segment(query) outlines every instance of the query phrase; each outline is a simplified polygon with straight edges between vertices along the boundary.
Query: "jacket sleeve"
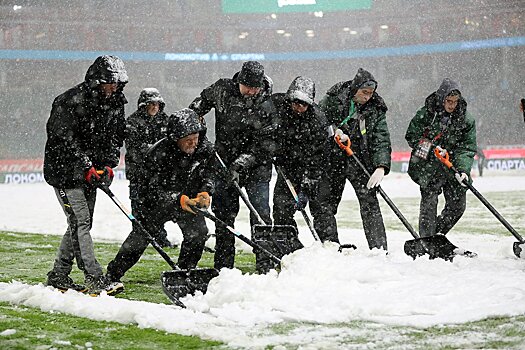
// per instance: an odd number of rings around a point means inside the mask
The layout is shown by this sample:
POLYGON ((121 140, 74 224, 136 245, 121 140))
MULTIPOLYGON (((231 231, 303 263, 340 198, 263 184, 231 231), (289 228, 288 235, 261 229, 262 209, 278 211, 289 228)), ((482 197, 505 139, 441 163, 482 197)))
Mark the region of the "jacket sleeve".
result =
POLYGON ((385 174, 389 173, 391 165, 391 154, 392 150, 391 145, 390 134, 388 128, 386 114, 381 111, 377 117, 377 121, 374 125, 374 129, 366 132, 370 135, 370 144, 369 148, 372 152, 372 164, 374 168, 383 167, 385 168, 385 174))
POLYGON ((133 163, 138 164, 142 162, 148 150, 151 145, 148 144, 142 141, 143 137, 144 128, 142 126, 140 121, 133 119, 129 118, 126 128, 126 151, 129 157, 133 163))
POLYGON ((410 122, 405 135, 405 138, 409 146, 413 149, 417 146, 419 142, 423 135, 424 129, 427 123, 426 118, 426 108, 422 106, 417 112, 410 122))
POLYGON ((51 116, 47 124, 47 131, 48 137, 54 139, 56 144, 62 144, 64 149, 68 149, 77 166, 83 167, 83 169, 91 168, 92 164, 91 160, 86 153, 82 150, 77 141, 77 137, 78 117, 72 112, 77 108, 76 104, 69 105, 65 105, 59 101, 55 100, 52 107, 51 116))
POLYGON ((340 122, 341 117, 340 113, 338 106, 339 105, 336 96, 330 94, 326 94, 320 102, 319 106, 324 114, 329 126, 332 125, 337 128, 340 122))
POLYGON ((272 103, 268 99, 258 110, 255 117, 258 122, 250 132, 252 134, 249 146, 244 153, 240 154, 233 162, 231 166, 232 169, 239 168, 246 170, 252 169, 259 165, 272 162, 272 158, 274 155, 275 145, 276 129, 278 126, 278 114, 275 109, 272 108, 268 109, 266 103, 272 103))
POLYGON ((311 130, 312 137, 308 153, 308 158, 306 166, 306 170, 302 180, 301 187, 310 195, 314 195, 317 191, 318 184, 324 172, 326 150, 329 145, 329 141, 328 134, 326 130, 328 122, 321 110, 316 108, 315 118, 317 122, 313 127, 314 130, 311 130))
POLYGON ((108 151, 105 160, 105 165, 109 166, 112 168, 117 167, 120 161, 120 150, 124 143, 125 136, 126 130, 126 123, 125 119, 124 104, 119 105, 112 122, 112 133, 108 151))
POLYGON ((465 117, 465 126, 462 131, 462 138, 456 143, 456 147, 451 151, 451 159, 456 168, 461 172, 469 174, 472 167, 473 162, 477 149, 477 145, 475 121, 468 112, 465 117))
POLYGON ((217 82, 206 88, 201 92, 200 96, 194 99, 189 106, 189 108, 195 111, 199 117, 202 117, 208 113, 212 108, 216 108, 219 92, 219 80, 217 82))
POLYGON ((202 140, 202 152, 200 156, 200 165, 197 171, 200 183, 199 192, 207 192, 212 196, 214 192, 214 184, 215 180, 216 172, 219 166, 218 161, 215 156, 215 150, 212 143, 204 136, 202 140))

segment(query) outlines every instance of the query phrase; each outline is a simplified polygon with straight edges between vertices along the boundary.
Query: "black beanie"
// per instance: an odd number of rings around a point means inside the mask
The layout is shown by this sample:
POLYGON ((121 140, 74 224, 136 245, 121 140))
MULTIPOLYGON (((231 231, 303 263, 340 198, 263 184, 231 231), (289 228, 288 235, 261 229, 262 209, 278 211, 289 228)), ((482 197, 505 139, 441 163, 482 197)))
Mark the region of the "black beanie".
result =
POLYGON ((196 112, 188 108, 184 108, 184 109, 177 111, 169 117, 168 121, 167 134, 168 139, 172 141, 176 141, 186 136, 206 130, 206 129, 201 123, 196 112))
POLYGON ((264 87, 264 68, 259 62, 255 61, 248 61, 243 64, 241 71, 238 76, 238 82, 249 87, 264 87))

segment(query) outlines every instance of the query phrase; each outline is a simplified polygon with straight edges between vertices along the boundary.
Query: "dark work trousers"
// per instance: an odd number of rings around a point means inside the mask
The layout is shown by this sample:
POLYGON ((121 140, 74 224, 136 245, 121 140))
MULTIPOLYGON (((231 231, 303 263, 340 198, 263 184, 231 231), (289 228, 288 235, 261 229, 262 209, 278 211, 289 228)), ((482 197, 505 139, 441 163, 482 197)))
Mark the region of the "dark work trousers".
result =
MULTIPOLYGON (((294 216, 296 211, 295 207, 296 201, 289 189, 284 179, 279 174, 275 185, 273 197, 273 209, 272 213, 275 225, 289 225, 293 226, 297 228, 297 225, 294 219, 294 216)), ((295 190, 298 194, 301 191, 301 187, 291 180, 295 190)))
MULTIPOLYGON (((148 233, 154 238, 158 238, 158 233, 167 221, 172 220, 177 223, 181 230, 183 235, 183 239, 177 264, 182 269, 188 269, 195 268, 202 255, 205 243, 208 236, 208 230, 203 216, 184 212, 179 214, 177 218, 170 217, 165 209, 160 209, 155 209, 143 210, 138 214, 137 219, 148 233)), ((122 276, 133 266, 137 263, 147 247, 149 242, 144 233, 139 229, 133 229, 121 246, 116 256, 109 264, 107 270, 109 278, 113 281, 119 281, 122 276)))
MULTIPOLYGON (((216 180, 215 188, 215 192, 212 203, 212 209, 217 218, 227 223, 230 227, 234 227, 235 219, 240 209, 239 194, 234 185, 228 185, 222 180, 216 180)), ((215 232, 216 236, 216 240, 214 260, 214 267, 217 269, 234 267, 235 249, 235 236, 222 226, 217 223, 215 232)), ((262 218, 266 224, 271 224, 269 201, 269 182, 260 182, 253 184, 248 184, 244 186, 249 199, 252 205, 262 218)), ((252 226, 259 223, 255 215, 250 212, 250 225, 252 226)))
POLYGON ((73 260, 76 259, 78 268, 83 271, 85 275, 90 275, 96 277, 103 275, 102 269, 95 257, 93 242, 90 233, 92 225, 93 215, 96 199, 96 187, 86 185, 80 188, 64 189, 59 189, 55 188, 55 192, 67 218, 68 227, 62 239, 54 264, 53 271, 58 274, 69 275, 72 269, 73 260))
POLYGON ((376 248, 387 250, 387 241, 385 229, 377 195, 377 189, 367 189, 368 178, 361 169, 350 166, 351 171, 348 176, 337 168, 327 170, 320 183, 318 197, 310 202, 310 209, 314 218, 314 227, 322 241, 328 240, 339 243, 338 236, 336 218, 335 218, 345 185, 347 179, 349 180, 355 191, 360 207, 360 211, 364 232, 370 249, 376 248))
MULTIPOLYGON (((129 196, 131 203, 132 216, 136 217, 140 214, 138 211, 144 201, 144 198, 141 198, 138 184, 130 181, 129 188, 129 196)), ((163 245, 162 243, 167 241, 167 231, 165 230, 164 225, 161 225, 156 232, 158 238, 158 242, 162 247, 163 245)), ((133 223, 133 230, 136 230, 135 223, 133 223)))
POLYGON ((421 237, 427 237, 438 233, 447 234, 462 216, 466 208, 466 189, 455 183, 455 178, 442 175, 436 176, 428 186, 420 188, 421 197, 419 223, 419 231, 421 237), (445 199, 445 205, 440 215, 437 217, 438 197, 443 192, 445 199))

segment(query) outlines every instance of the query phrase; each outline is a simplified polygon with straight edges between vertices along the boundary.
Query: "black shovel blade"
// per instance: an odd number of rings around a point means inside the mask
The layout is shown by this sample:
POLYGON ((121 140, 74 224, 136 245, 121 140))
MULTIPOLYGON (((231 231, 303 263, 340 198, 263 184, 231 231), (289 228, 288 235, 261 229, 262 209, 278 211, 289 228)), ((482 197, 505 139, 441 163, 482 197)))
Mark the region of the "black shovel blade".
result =
POLYGON ((459 254, 464 255, 475 254, 470 252, 462 250, 453 244, 443 235, 433 235, 433 236, 414 239, 405 242, 404 249, 405 253, 415 259, 420 256, 428 254, 430 259, 440 258, 448 261, 452 261, 454 257, 459 254))
POLYGON ((525 254, 523 251, 523 245, 525 245, 525 243, 519 242, 514 242, 513 247, 513 251, 515 255, 519 258, 525 258, 525 254))
MULTIPOLYGON (((280 259, 284 256, 304 247, 298 238, 298 232, 295 226, 288 225, 254 225, 252 228, 252 235, 253 241, 280 259)), ((256 271, 261 274, 266 273, 270 270, 278 267, 278 264, 272 261, 268 255, 256 248, 253 249, 256 256, 256 271)))
POLYGON ((219 271, 215 269, 211 268, 207 269, 175 270, 162 272, 161 277, 161 282, 164 292, 175 305, 185 308, 185 305, 178 299, 189 294, 194 295, 196 291, 200 291, 204 294, 207 290, 210 280, 219 275, 219 271))

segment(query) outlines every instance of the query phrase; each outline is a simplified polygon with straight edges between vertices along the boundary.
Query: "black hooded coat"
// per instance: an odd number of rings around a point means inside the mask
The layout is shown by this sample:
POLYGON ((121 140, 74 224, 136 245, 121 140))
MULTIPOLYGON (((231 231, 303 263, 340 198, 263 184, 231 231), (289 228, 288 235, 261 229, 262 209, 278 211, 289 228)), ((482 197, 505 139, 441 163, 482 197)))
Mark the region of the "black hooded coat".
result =
POLYGON ((142 90, 137 103, 138 107, 136 111, 128 117, 126 124, 126 154, 125 158, 126 164, 126 177, 132 183, 138 182, 141 177, 145 176, 146 171, 144 167, 143 161, 147 151, 151 146, 164 137, 166 137, 167 129, 168 116, 164 111, 165 103, 157 89, 151 88, 142 90), (159 102, 159 112, 153 117, 149 115, 146 110, 147 105, 154 102, 159 102))
POLYGON ((270 99, 263 104, 263 111, 271 116, 272 124, 271 136, 260 142, 265 148, 270 149, 276 164, 282 167, 286 175, 293 183, 299 185, 308 195, 313 195, 324 170, 328 137, 327 129, 329 124, 323 113, 314 101, 315 93, 315 86, 313 80, 299 76, 292 83, 286 93, 274 93, 270 99), (290 104, 295 100, 299 100, 309 105, 307 111, 301 114, 294 113, 290 104))
POLYGON ((44 160, 44 177, 48 184, 57 188, 75 188, 84 184, 84 171, 92 166, 98 169, 102 169, 106 166, 115 167, 119 164, 120 149, 123 145, 125 130, 125 117, 124 106, 127 102, 123 93, 123 89, 128 79, 123 63, 117 56, 99 56, 88 70, 83 82, 56 97, 53 103, 50 117, 46 125, 47 137, 44 160), (117 91, 107 99, 102 93, 99 87, 100 83, 118 83, 117 91))
POLYGON ((269 181, 271 177, 271 159, 266 155, 262 153, 258 143, 260 139, 258 133, 261 129, 270 124, 270 120, 261 119, 260 105, 272 95, 273 82, 268 76, 264 75, 262 91, 254 97, 244 97, 239 90, 238 72, 231 78, 223 78, 203 90, 200 95, 191 103, 189 108, 193 109, 201 118, 213 108, 215 109, 215 148, 227 166, 232 170, 232 165, 236 160, 242 168, 240 181, 241 186, 248 180, 253 183, 269 181))
POLYGON ((206 128, 200 123, 196 114, 191 110, 186 108, 176 112, 169 117, 168 124, 167 136, 149 149, 144 161, 147 172, 144 180, 140 185, 140 196, 145 199, 144 204, 147 209, 162 207, 168 216, 174 213, 181 213, 180 197, 184 194, 192 198, 200 192, 208 192, 211 196, 214 188, 213 177, 210 168, 213 164, 214 154, 213 145, 202 135, 206 128), (194 133, 200 133, 199 143, 193 154, 187 154, 181 151, 177 144, 177 140, 194 133))

